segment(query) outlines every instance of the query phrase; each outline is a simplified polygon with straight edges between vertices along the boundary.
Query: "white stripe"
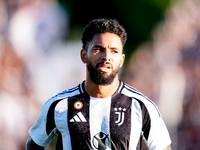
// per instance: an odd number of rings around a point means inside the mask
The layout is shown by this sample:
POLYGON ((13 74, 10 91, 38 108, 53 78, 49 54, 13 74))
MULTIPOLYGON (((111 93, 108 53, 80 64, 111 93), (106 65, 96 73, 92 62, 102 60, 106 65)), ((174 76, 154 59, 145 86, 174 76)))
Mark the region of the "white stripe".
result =
POLYGON ((66 150, 72 150, 71 144, 71 140, 68 126, 68 110, 67 112, 68 106, 67 99, 60 101, 57 105, 55 109, 55 120, 56 126, 61 133, 62 135, 62 140, 64 141, 63 144, 63 149, 66 150))
POLYGON ((87 122, 85 118, 81 112, 80 111, 77 115, 79 116, 82 122, 87 122))
POLYGON ((75 122, 75 120, 73 118, 69 121, 71 122, 75 122))
MULTIPOLYGON (((110 119, 110 111, 111 101, 111 97, 105 98, 95 98, 91 97, 90 104, 90 128, 91 140, 92 150, 97 150, 93 147, 92 142, 93 144, 92 138, 93 140, 94 135, 98 134, 100 132, 104 132, 106 134, 110 134, 110 123, 109 125, 110 119)), ((111 149, 111 143, 109 148, 111 149)))
POLYGON ((134 91, 138 93, 131 92, 134 90, 130 91, 129 90, 125 88, 122 90, 122 94, 126 95, 130 97, 138 99, 145 104, 146 107, 150 114, 150 116, 153 112, 153 114, 157 114, 160 118, 160 114, 158 109, 154 102, 147 98, 143 95, 140 93, 136 91, 134 91))
MULTIPOLYGON (((136 89, 132 87, 128 86, 130 85, 125 84, 125 87, 130 90, 134 92, 131 93, 134 95, 138 95, 134 97, 138 98, 137 97, 139 98, 137 99, 141 99, 146 101, 146 100, 154 105, 154 106, 158 111, 158 109, 154 102, 140 92, 136 89)), ((160 115, 159 111, 158 112, 160 115)))
POLYGON ((123 82, 121 80, 118 88, 118 91, 116 92, 120 92, 123 86, 123 82))
POLYGON ((133 99, 132 100, 131 116, 131 127, 130 142, 130 148, 128 149, 132 150, 136 148, 138 143, 139 139, 142 129, 142 113, 139 102, 133 99))
POLYGON ((76 122, 81 122, 81 121, 77 115, 76 115, 73 117, 76 122))
POLYGON ((84 87, 84 83, 83 85, 84 82, 80 84, 80 89, 82 93, 84 93, 84 89, 83 91, 84 87))

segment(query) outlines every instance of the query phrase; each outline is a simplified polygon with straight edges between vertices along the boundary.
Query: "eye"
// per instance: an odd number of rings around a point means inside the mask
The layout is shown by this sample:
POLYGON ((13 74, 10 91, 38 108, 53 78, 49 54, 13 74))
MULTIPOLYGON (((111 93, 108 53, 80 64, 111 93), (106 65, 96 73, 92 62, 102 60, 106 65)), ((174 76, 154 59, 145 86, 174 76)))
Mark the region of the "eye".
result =
POLYGON ((93 47, 93 49, 94 52, 98 52, 102 51, 103 48, 100 46, 97 46, 93 47))
POLYGON ((112 53, 119 53, 118 50, 114 49, 113 48, 112 53))
POLYGON ((100 48, 94 48, 93 51, 95 52, 99 52, 100 50, 100 48))

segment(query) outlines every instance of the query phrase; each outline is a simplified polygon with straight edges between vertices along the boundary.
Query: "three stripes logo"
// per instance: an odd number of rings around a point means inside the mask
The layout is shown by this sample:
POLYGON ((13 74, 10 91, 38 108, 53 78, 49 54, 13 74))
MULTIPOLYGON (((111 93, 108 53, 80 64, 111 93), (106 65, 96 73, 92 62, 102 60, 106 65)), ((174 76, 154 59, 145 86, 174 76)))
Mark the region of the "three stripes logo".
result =
POLYGON ((79 112, 78 114, 77 112, 77 116, 76 114, 71 120, 70 118, 70 122, 87 122, 87 121, 81 112, 79 112))

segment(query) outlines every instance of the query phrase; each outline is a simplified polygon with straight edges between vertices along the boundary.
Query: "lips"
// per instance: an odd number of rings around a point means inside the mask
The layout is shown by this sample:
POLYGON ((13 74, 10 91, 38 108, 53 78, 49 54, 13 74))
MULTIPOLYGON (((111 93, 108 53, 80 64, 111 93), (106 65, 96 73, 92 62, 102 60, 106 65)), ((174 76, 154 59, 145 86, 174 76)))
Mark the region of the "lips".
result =
POLYGON ((106 63, 99 63, 98 65, 97 63, 97 68, 101 71, 106 72, 110 70, 111 69, 111 65, 106 63))

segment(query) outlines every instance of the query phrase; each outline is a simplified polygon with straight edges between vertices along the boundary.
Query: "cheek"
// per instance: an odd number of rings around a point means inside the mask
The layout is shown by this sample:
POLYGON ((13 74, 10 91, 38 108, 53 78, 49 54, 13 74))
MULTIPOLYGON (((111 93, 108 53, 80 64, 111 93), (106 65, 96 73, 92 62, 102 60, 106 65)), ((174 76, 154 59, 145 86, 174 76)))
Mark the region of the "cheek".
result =
POLYGON ((121 59, 121 56, 120 58, 115 60, 115 68, 121 68, 123 64, 123 59, 121 59))
POLYGON ((90 62, 94 63, 98 62, 99 58, 98 59, 98 55, 88 55, 87 58, 90 62))
POLYGON ((94 57, 87 56, 86 59, 86 64, 91 64, 94 68, 95 64, 94 57))

